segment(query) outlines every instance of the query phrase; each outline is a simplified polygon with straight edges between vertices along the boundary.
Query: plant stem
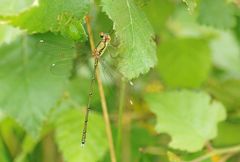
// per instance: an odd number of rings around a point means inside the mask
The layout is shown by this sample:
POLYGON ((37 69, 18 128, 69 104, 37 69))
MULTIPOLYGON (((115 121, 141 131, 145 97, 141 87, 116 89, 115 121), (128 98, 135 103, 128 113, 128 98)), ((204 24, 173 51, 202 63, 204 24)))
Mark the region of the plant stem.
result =
POLYGON ((122 153, 121 149, 122 150, 121 146, 122 140, 122 127, 123 123, 122 122, 124 109, 125 101, 125 96, 126 84, 124 80, 122 78, 121 82, 120 93, 119 105, 118 118, 118 129, 117 144, 118 159, 121 161, 121 151, 122 153))
MULTIPOLYGON (((102 108, 103 114, 106 130, 107 137, 110 151, 111 162, 116 162, 116 157, 114 147, 113 141, 111 127, 108 112, 106 101, 106 99, 104 93, 102 82, 99 74, 99 70, 97 66, 96 73, 96 77, 98 85, 101 101, 102 108)), ((93 50, 94 52, 95 47, 94 43, 93 36, 90 24, 89 16, 86 16, 85 19, 89 36, 90 44, 92 52, 93 50)))
MULTIPOLYGON (((219 155, 214 155, 211 157, 211 161, 214 162, 219 162, 221 158, 219 155)), ((208 143, 207 141, 206 145, 208 152, 212 152, 214 149, 209 141, 208 143)))
POLYGON ((191 162, 200 162, 207 159, 213 157, 211 156, 218 155, 228 153, 235 153, 240 151, 240 145, 236 145, 238 146, 235 146, 227 148, 220 149, 216 149, 206 154, 195 159, 190 161, 191 162))

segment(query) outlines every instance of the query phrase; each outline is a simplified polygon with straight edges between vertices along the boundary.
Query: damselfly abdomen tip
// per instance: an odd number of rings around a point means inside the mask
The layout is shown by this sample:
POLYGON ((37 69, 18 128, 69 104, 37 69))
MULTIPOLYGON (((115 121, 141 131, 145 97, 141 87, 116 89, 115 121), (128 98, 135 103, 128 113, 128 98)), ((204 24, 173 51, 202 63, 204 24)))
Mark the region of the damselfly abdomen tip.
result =
POLYGON ((131 81, 129 82, 132 87, 133 85, 135 84, 131 81))
POLYGON ((81 145, 81 147, 84 147, 85 146, 85 142, 82 142, 81 145))
POLYGON ((131 105, 133 105, 133 101, 130 99, 129 101, 131 105))

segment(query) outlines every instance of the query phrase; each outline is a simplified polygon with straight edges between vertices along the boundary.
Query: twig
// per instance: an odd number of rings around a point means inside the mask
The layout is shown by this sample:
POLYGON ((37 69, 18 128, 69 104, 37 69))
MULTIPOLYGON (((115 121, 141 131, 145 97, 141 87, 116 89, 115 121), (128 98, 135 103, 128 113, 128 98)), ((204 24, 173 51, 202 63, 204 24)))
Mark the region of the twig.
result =
POLYGON ((220 149, 216 149, 206 154, 195 159, 190 161, 191 162, 200 162, 207 159, 213 157, 211 156, 217 155, 229 153, 235 153, 240 151, 240 145, 236 145, 238 146, 235 146, 227 148, 220 149))
MULTIPOLYGON (((99 73, 99 69, 97 68, 96 72, 96 76, 99 90, 101 101, 102 108, 103 112, 103 114, 106 130, 107 137, 110 151, 111 161, 112 162, 116 162, 116 158, 114 146, 113 141, 111 127, 108 112, 106 101, 105 97, 102 82, 99 73)), ((90 43, 91 49, 93 52, 95 48, 93 37, 93 36, 90 24, 89 16, 86 16, 85 19, 89 36, 90 43)))

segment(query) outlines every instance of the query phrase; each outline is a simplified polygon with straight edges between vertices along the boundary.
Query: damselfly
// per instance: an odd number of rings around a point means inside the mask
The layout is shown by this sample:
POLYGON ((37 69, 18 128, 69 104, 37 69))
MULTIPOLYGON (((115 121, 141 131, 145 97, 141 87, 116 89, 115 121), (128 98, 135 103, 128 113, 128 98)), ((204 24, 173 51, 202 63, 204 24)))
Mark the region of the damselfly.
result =
POLYGON ((100 34, 101 40, 96 47, 93 52, 92 55, 94 59, 94 69, 90 85, 89 95, 88 100, 87 108, 85 116, 83 132, 82 133, 82 142, 81 140, 82 145, 84 145, 86 141, 87 128, 88 122, 89 110, 90 112, 91 108, 90 106, 93 93, 93 84, 96 78, 95 77, 96 71, 99 61, 100 57, 102 56, 105 51, 107 47, 110 42, 111 38, 110 35, 102 32, 100 34))
MULTIPOLYGON (((78 65, 86 63, 82 60, 85 60, 85 55, 89 55, 90 50, 88 46, 80 46, 80 48, 78 44, 71 43, 71 41, 66 40, 62 37, 60 38, 53 35, 47 35, 45 38, 42 34, 37 38, 39 38, 38 43, 41 47, 40 49, 45 53, 49 54, 53 57, 53 61, 49 68, 52 74, 60 77, 65 74, 70 75, 68 71, 74 71, 75 69, 71 70, 73 65, 72 63, 80 57, 78 65), (79 48, 81 52, 78 51, 78 47, 79 48)), ((86 139, 88 124, 89 111, 93 108, 91 107, 94 88, 95 75, 96 70, 100 63, 102 70, 106 72, 101 74, 105 77, 105 81, 107 81, 122 77, 122 75, 114 70, 112 70, 112 66, 108 63, 102 57, 110 43, 111 39, 110 35, 105 33, 100 33, 101 39, 92 53, 93 61, 94 59, 93 71, 89 89, 88 94, 88 98, 85 115, 84 124, 83 126, 81 143, 83 146, 86 142, 86 139), (103 74, 107 73, 106 76, 103 74)), ((132 106, 133 101, 129 99, 129 101, 132 106)), ((131 86, 134 83, 129 82, 131 86)), ((108 56, 115 57, 110 55, 108 56)), ((79 69, 77 66, 77 70, 79 69)))

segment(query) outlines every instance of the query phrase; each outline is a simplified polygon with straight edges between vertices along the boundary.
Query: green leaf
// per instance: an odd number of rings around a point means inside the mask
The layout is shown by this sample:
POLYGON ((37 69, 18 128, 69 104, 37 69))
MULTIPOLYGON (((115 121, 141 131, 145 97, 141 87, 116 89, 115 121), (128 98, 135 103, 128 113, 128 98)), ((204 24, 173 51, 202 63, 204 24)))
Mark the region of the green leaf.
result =
POLYGON ((199 15, 198 19, 199 23, 206 25, 209 25, 217 28, 224 29, 232 28, 235 25, 236 21, 234 15, 234 10, 230 4, 229 4, 224 0, 203 0, 200 2, 199 11, 199 15))
POLYGON ((173 3, 169 0, 151 0, 147 5, 143 7, 143 9, 145 12, 154 29, 154 31, 158 34, 164 30, 167 21, 170 16, 174 10, 175 8, 173 3))
MULTIPOLYGON (((150 162, 154 161, 155 157, 154 154, 149 153, 149 155, 145 153, 144 155, 142 152, 151 152, 150 150, 156 150, 152 152, 154 152, 160 157, 161 161, 162 162, 168 161, 167 158, 167 148, 165 148, 165 144, 169 142, 170 138, 167 138, 165 134, 162 134, 157 136, 152 132, 144 126, 138 123, 131 125, 131 139, 130 137, 132 153, 131 161, 137 161, 139 162, 145 157, 147 157, 148 161, 150 162), (157 142, 158 144, 158 146, 154 148, 154 146, 157 142), (143 151, 138 151, 141 150, 143 151)), ((149 128, 150 127, 152 128, 152 124, 151 126, 149 124, 149 128)), ((121 146, 124 148, 127 148, 123 146, 121 146)), ((141 161, 145 162, 145 160, 143 160, 141 161)), ((124 134, 123 137, 124 138, 125 138, 124 134)))
POLYGON ((213 61, 215 65, 219 68, 224 70, 230 74, 231 74, 234 76, 240 76, 240 48, 238 42, 232 33, 228 32, 220 32, 218 36, 215 40, 214 38, 211 42, 210 46, 212 51, 213 57, 213 61))
MULTIPOLYGON (((61 37, 48 34, 43 35, 37 35, 29 37, 25 36, 21 37, 11 44, 0 47, 0 97, 0 107, 8 114, 16 119, 32 136, 36 137, 43 121, 46 120, 46 116, 50 109, 55 105, 56 101, 61 95, 67 82, 69 75, 58 76, 53 74, 51 71, 51 65, 56 62, 56 59, 59 59, 59 54, 64 55, 73 56, 75 51, 71 48, 72 42, 66 40, 61 37), (53 40, 58 46, 58 50, 52 50, 41 45, 40 40, 53 40), (70 48, 70 50, 66 51, 61 50, 64 48, 70 48)), ((64 68, 70 75, 71 68, 71 64, 67 64, 64 68)))
POLYGON ((236 26, 234 28, 234 33, 236 37, 238 40, 239 42, 240 40, 240 15, 236 17, 236 26))
POLYGON ((164 42, 162 42, 158 50, 159 63, 158 67, 162 78, 168 86, 175 87, 188 87, 192 88, 195 87, 199 87, 207 78, 211 67, 211 63, 210 52, 207 41, 203 39, 186 38, 184 39, 174 39, 164 42))
MULTIPOLYGON (((16 123, 14 119, 10 118, 5 115, 4 119, 1 120, 0 125, 0 133, 1 131, 0 138, 1 138, 6 150, 5 155, 9 158, 8 160, 12 162, 15 157, 14 156, 16 155, 16 151, 21 147, 21 142, 23 137, 25 133, 21 127, 16 123)), ((2 162, 4 157, 1 156, 5 153, 1 153, 0 161, 2 162)))
POLYGON ((10 153, 5 143, 4 142, 4 141, 0 135, 0 150, 1 154, 0 159, 1 162, 11 162, 12 160, 10 153))
POLYGON ((189 10, 191 14, 197 6, 197 1, 199 0, 182 0, 185 4, 186 2, 187 7, 188 5, 188 10, 189 10))
POLYGON ((95 162, 99 160, 103 157, 106 152, 108 147, 105 132, 105 128, 103 120, 98 114, 90 114, 89 119, 88 131, 87 135, 86 144, 83 146, 81 146, 81 130, 83 129, 84 119, 84 113, 79 111, 76 109, 70 109, 63 111, 59 114, 58 119, 56 122, 56 140, 60 150, 63 154, 65 160, 69 162, 77 162, 82 161, 91 162, 95 162))
POLYGON ((170 162, 181 162, 182 160, 174 153, 170 151, 168 151, 167 154, 170 162))
POLYGON ((0 3, 0 15, 5 15, 3 16, 17 14, 32 5, 34 0, 1 0, 0 3))
POLYGON ((223 147, 240 144, 240 138, 239 140, 240 132, 240 123, 228 122, 224 122, 219 125, 219 132, 217 137, 213 140, 213 144, 216 146, 221 147, 223 147))
POLYGON ((80 20, 72 15, 64 14, 60 16, 58 20, 59 22, 60 30, 62 35, 76 41, 80 40, 81 41, 86 41, 87 39, 87 34, 86 34, 83 26, 80 20))
POLYGON ((236 80, 231 79, 227 80, 221 81, 214 80, 210 80, 207 85, 206 88, 207 91, 215 98, 223 103, 229 110, 238 109, 239 109, 240 105, 240 100, 239 102, 240 94, 240 80, 236 80))
POLYGON ((109 17, 113 20, 114 25, 114 29, 116 32, 116 34, 120 41, 120 45, 118 51, 119 55, 119 62, 118 66, 119 70, 126 78, 130 79, 138 77, 141 73, 145 73, 156 64, 157 60, 156 55, 156 46, 153 40, 154 34, 150 24, 145 16, 142 11, 137 8, 132 0, 113 1, 111 0, 102 0, 103 11, 105 11, 109 17))
POLYGON ((87 12, 89 8, 89 1, 87 0, 50 0, 52 1, 46 0, 40 0, 38 6, 35 6, 19 14, 20 15, 13 16, 6 18, 7 22, 12 25, 19 27, 26 30, 30 33, 34 33, 39 32, 41 33, 49 31, 56 32, 60 31, 61 27, 69 23, 69 21, 73 18, 79 20, 80 22, 87 12), (63 17, 67 15, 68 19, 64 18, 63 20, 63 17))
POLYGON ((27 156, 28 155, 32 153, 36 145, 38 144, 39 140, 40 139, 34 139, 30 136, 28 135, 27 134, 23 140, 21 154, 20 152, 16 158, 15 158, 14 162, 26 162, 27 156))
POLYGON ((222 104, 216 101, 212 101, 209 95, 203 92, 193 92, 185 90, 181 91, 173 91, 162 93, 148 94, 147 99, 151 111, 155 113, 157 117, 157 123, 155 128, 157 132, 164 132, 169 134, 173 138, 169 145, 174 148, 188 151, 193 152, 200 150, 208 140, 213 139, 217 134, 217 123, 225 119, 226 115, 225 110, 222 104))

